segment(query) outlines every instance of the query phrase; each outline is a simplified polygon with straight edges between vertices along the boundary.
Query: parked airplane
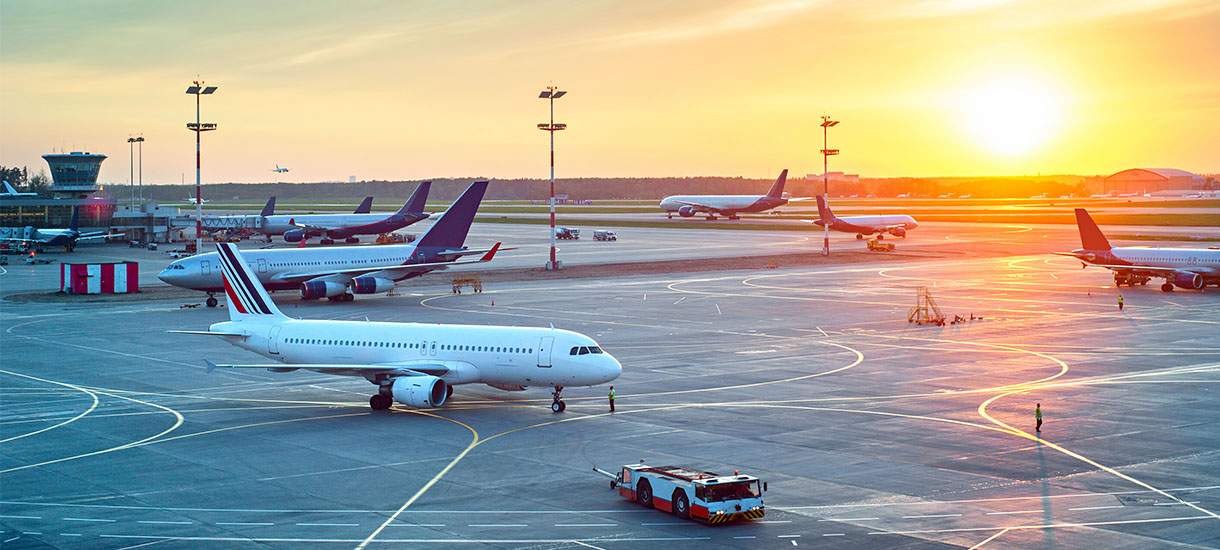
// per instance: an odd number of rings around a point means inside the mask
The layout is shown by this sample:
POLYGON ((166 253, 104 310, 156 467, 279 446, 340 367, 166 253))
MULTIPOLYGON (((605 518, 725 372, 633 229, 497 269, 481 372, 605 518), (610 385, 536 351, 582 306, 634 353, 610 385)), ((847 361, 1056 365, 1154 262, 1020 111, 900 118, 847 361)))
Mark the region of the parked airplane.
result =
MULTIPOLYGON (((192 196, 188 196, 182 200, 191 204, 196 203, 196 198, 192 196)), ((200 198, 198 202, 202 204, 205 204, 211 201, 207 199, 200 198)))
POLYGON ((1054 254, 1074 257, 1080 260, 1085 268, 1090 265, 1103 267, 1113 271, 1115 285, 1144 286, 1151 278, 1164 278, 1161 288, 1164 292, 1171 292, 1175 287, 1200 290, 1211 283, 1220 286, 1220 249, 1135 247, 1112 247, 1100 229, 1085 209, 1079 208, 1074 210, 1083 248, 1068 253, 1059 251, 1054 254))
POLYGON ((20 243, 27 246, 33 245, 46 246, 63 246, 66 252, 71 252, 80 241, 100 239, 122 236, 122 234, 111 234, 105 231, 83 232, 78 230, 79 207, 74 207, 68 229, 44 229, 28 226, 21 229, 21 237, 0 237, 0 241, 20 243))
POLYGON ((367 214, 371 212, 371 209, 374 198, 373 196, 366 196, 362 201, 356 208, 353 213, 356 214, 367 214))
POLYGON ((818 195, 817 200, 820 218, 812 222, 820 227, 828 224, 831 230, 850 233, 856 233, 856 239, 862 239, 866 235, 878 234, 878 239, 883 239, 886 232, 899 237, 905 237, 907 231, 918 227, 918 222, 910 215, 866 215, 839 217, 834 216, 823 195, 818 195))
POLYGON ((19 192, 6 180, 3 181, 4 192, 0 194, 0 196, 7 197, 25 197, 38 196, 38 193, 34 192, 19 192))
POLYGON ((373 410, 389 409, 395 402, 415 408, 441 407, 451 395, 453 385, 479 383, 509 391, 522 391, 528 386, 552 386, 552 410, 557 413, 567 409, 560 395, 565 386, 591 386, 611 382, 621 374, 622 365, 591 338, 578 332, 549 328, 328 320, 295 320, 281 313, 238 248, 230 243, 217 243, 217 254, 228 304, 229 321, 214 323, 205 331, 169 331, 178 333, 219 336, 231 344, 276 361, 268 364, 217 364, 207 360, 208 368, 254 368, 286 373, 300 369, 327 374, 363 377, 379 387, 368 403, 373 410))
POLYGON ((278 173, 285 173, 289 172, 289 168, 285 167, 280 167, 277 163, 275 168, 271 171, 278 173))
MULTIPOLYGON (((463 246, 476 212, 488 186, 486 180, 472 184, 416 242, 401 245, 266 249, 248 251, 244 254, 255 267, 261 283, 272 290, 299 289, 303 299, 319 299, 325 297, 333 301, 352 301, 355 294, 371 294, 388 292, 397 282, 456 265, 491 261, 499 248, 499 243, 489 249, 470 250, 463 246), (462 256, 481 254, 480 259, 459 261, 462 256)), ((208 293, 207 305, 214 308, 218 303, 213 294, 223 291, 219 259, 214 252, 176 260, 158 275, 161 280, 172 285, 208 293)))
POLYGON ((697 214, 706 214, 708 220, 714 220, 719 214, 731 220, 739 219, 738 213, 756 213, 783 206, 791 202, 802 202, 809 198, 789 198, 783 191, 786 181, 788 170, 784 169, 766 195, 678 195, 665 197, 658 205, 667 212, 667 218, 671 219, 675 212, 682 217, 691 217, 697 214))
MULTIPOLYGON (((321 243, 325 245, 333 244, 335 239, 343 239, 348 243, 359 243, 358 235, 389 233, 430 217, 424 210, 431 182, 423 182, 397 212, 391 214, 375 213, 284 215, 265 216, 261 231, 268 236, 283 235, 285 242, 299 242, 315 236, 322 236, 321 243)), ((364 199, 371 205, 371 198, 364 199)))

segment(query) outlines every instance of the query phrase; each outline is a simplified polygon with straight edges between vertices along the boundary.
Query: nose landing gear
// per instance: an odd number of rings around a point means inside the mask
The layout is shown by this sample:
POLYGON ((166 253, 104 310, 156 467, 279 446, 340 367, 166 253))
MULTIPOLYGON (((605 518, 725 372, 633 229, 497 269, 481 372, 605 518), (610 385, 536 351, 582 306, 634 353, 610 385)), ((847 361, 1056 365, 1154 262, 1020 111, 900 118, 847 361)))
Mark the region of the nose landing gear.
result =
POLYGON ((553 402, 551 406, 553 413, 560 413, 566 410, 566 403, 561 398, 561 393, 564 386, 556 385, 552 394, 553 398, 553 402))
POLYGON ((214 308, 218 306, 218 301, 213 294, 209 293, 206 302, 206 306, 210 308, 214 308))

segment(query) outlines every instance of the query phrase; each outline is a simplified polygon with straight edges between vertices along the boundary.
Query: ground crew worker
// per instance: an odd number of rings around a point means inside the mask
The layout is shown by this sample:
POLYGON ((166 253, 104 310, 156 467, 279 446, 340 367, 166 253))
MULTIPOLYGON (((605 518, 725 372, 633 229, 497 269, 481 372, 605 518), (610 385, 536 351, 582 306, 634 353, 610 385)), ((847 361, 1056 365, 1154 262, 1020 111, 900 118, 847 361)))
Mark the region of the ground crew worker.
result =
POLYGON ((1037 403, 1035 408, 1036 430, 1038 432, 1040 432, 1041 425, 1043 424, 1043 417, 1042 412, 1040 407, 1040 403, 1037 403))
POLYGON ((614 386, 610 386, 608 395, 609 407, 611 413, 615 412, 615 393, 614 386))
POLYGON ((1124 299, 1123 295, 1119 294, 1117 298, 1117 302, 1119 310, 1122 311, 1124 308, 1124 299))

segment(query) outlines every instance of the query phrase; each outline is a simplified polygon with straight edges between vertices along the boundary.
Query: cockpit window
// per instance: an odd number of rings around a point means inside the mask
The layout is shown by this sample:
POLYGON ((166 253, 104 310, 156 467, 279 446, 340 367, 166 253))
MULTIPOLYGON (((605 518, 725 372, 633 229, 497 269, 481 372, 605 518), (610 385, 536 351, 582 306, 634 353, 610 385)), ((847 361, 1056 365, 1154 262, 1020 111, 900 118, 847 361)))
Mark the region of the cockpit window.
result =
POLYGON ((181 264, 177 264, 169 266, 171 269, 180 270, 184 270, 185 266, 181 264))
POLYGON ((588 349, 589 349, 589 353, 598 354, 604 353, 603 352, 600 347, 596 346, 589 346, 588 349))
POLYGON ((578 353, 578 347, 572 347, 570 350, 569 356, 570 355, 577 355, 578 353))
POLYGON ((579 355, 584 355, 589 353, 589 351, 587 347, 580 347, 579 350, 579 355))

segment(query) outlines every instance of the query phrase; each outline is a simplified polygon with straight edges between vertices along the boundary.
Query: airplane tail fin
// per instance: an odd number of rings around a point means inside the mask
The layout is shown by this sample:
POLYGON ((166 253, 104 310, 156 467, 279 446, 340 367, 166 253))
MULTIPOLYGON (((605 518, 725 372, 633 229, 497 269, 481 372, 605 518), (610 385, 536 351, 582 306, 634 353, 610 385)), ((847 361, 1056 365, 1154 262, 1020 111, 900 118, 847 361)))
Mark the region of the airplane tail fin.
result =
POLYGON ((276 196, 270 196, 266 203, 261 212, 261 216, 265 217, 274 215, 276 200, 276 196))
POLYGON ((816 197, 819 215, 821 220, 826 223, 833 221, 835 217, 828 204, 825 195, 819 195, 816 197))
POLYGON ((222 269, 224 290, 229 302, 229 319, 235 321, 259 317, 266 318, 284 317, 255 273, 245 261, 238 247, 231 243, 216 243, 218 259, 222 269))
POLYGON ((11 185, 9 181, 5 180, 4 179, 3 184, 6 193, 9 194, 15 195, 19 192, 11 185))
POLYGON ((423 213, 432 182, 426 181, 420 184, 403 206, 398 212, 399 214, 416 213, 423 213))
POLYGON ((79 223, 79 206, 74 206, 72 212, 72 216, 68 228, 73 231, 78 231, 79 223))
POLYGON ((1076 208, 1075 212, 1077 223, 1081 238, 1082 246, 1085 250, 1111 250, 1111 245, 1106 238, 1100 229, 1085 209, 1081 208, 1076 208))
POLYGON ((779 198, 782 196, 788 172, 788 169, 784 169, 780 174, 777 179, 770 189, 767 194, 768 197, 779 198))
POLYGON ((473 220, 488 187, 488 181, 475 181, 463 193, 424 234, 417 242, 417 247, 428 247, 459 248, 463 246, 473 220))
POLYGON ((366 196, 363 200, 352 213, 357 214, 366 214, 371 212, 371 209, 374 198, 373 196, 366 196))

